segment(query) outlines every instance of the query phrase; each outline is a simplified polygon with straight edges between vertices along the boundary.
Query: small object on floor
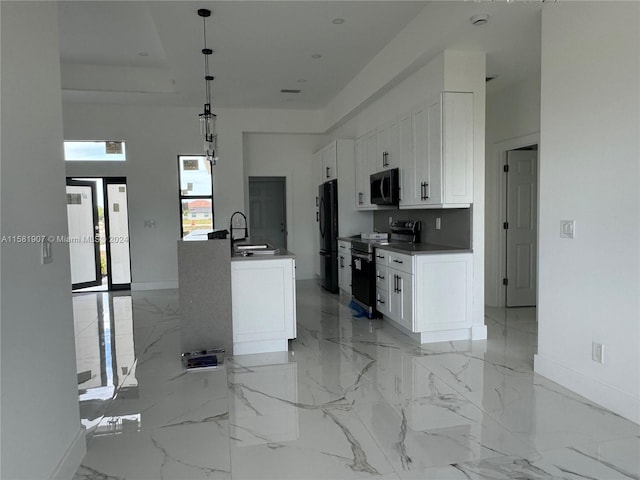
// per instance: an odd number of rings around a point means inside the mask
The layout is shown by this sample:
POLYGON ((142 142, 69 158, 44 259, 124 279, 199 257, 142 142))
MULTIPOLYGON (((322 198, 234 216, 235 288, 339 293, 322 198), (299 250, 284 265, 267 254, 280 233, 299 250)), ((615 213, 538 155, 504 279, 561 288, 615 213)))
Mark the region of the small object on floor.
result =
POLYGON ((225 350, 221 348, 214 349, 191 352, 182 353, 182 362, 184 367, 189 371, 217 368, 223 364, 225 350))
POLYGON ((349 303, 349 308, 354 312, 352 316, 356 318, 365 317, 369 318, 369 314, 367 310, 363 307, 353 300, 349 303))

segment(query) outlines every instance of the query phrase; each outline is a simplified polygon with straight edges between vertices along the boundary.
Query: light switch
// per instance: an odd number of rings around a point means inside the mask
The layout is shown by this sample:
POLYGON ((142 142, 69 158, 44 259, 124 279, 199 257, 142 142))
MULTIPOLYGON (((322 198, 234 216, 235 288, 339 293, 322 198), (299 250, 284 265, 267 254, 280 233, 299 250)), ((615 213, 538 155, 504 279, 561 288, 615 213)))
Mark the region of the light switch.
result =
POLYGON ((575 235, 575 220, 560 220, 560 237, 563 238, 573 239, 575 235))

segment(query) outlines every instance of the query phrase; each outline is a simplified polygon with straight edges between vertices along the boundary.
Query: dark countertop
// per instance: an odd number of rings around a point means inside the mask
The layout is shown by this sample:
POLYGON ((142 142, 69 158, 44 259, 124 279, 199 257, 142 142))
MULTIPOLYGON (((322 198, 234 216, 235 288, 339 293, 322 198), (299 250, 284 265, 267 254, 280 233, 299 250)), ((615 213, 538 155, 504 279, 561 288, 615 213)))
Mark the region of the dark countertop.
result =
POLYGON ((407 254, 411 255, 430 254, 459 253, 472 253, 472 249, 468 248, 445 245, 441 245, 429 243, 396 243, 392 242, 388 244, 384 242, 379 242, 374 245, 377 248, 393 251, 399 253, 407 254))
POLYGON ((356 240, 372 244, 374 247, 411 255, 426 254, 455 253, 472 253, 472 249, 468 248, 448 245, 442 245, 425 242, 426 243, 419 243, 391 242, 376 240, 364 240, 358 235, 348 237, 338 237, 338 241, 349 241, 356 240))

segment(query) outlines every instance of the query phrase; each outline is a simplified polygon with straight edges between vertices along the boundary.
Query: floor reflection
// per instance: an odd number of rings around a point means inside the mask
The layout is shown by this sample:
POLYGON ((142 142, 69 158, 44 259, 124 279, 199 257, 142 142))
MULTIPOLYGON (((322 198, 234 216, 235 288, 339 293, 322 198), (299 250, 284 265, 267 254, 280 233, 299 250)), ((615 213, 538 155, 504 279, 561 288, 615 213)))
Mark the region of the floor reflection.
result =
POLYGON ((138 382, 136 375, 136 365, 132 300, 130 295, 101 292, 73 295, 73 302, 76 348, 76 356, 81 422, 89 432, 112 434, 125 428, 129 430, 140 425, 140 414, 136 412, 119 416, 105 418, 104 416, 112 400, 118 395, 132 397, 137 397, 138 382))

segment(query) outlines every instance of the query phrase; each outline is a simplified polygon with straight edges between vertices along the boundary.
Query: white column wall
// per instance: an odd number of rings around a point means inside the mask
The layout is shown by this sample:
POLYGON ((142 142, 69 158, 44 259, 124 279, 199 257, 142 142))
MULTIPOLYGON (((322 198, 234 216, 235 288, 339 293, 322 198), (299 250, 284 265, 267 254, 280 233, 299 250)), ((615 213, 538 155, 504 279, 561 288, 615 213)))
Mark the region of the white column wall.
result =
POLYGON ((539 271, 539 347, 534 364, 537 372, 634 421, 640 422, 640 164, 640 5, 636 2, 561 2, 544 7, 542 19, 542 40, 539 271), (560 238, 560 220, 576 220, 575 239, 560 238), (604 347, 604 364, 592 361, 592 342, 602 343, 604 347))
POLYGON ((69 254, 68 244, 54 242, 51 250, 53 263, 41 264, 41 245, 32 239, 17 244, 11 240, 12 236, 67 235, 65 176, 62 149, 62 117, 56 2, 1 2, 1 122, 1 231, 9 240, 3 241, 1 249, 1 370, 2 386, 1 409, 1 458, 0 477, 4 479, 28 479, 71 478, 85 454, 85 436, 79 418, 69 254))

